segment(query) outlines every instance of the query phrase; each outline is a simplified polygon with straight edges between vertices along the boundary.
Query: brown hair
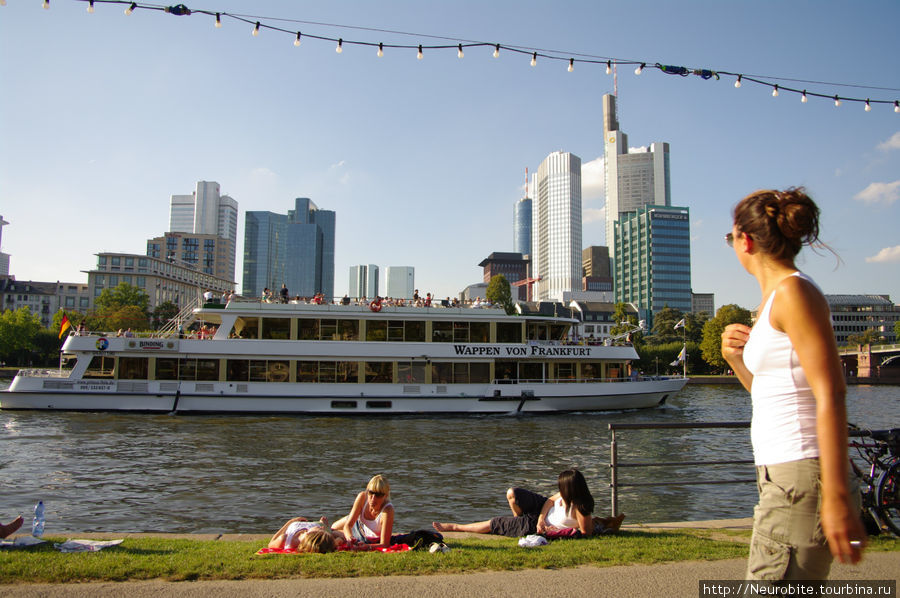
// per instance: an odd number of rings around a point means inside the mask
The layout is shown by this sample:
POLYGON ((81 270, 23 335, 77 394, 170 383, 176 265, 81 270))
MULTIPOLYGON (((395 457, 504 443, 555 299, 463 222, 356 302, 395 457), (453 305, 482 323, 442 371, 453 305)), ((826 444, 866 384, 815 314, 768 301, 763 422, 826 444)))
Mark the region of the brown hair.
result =
POLYGON ((786 260, 793 260, 805 243, 811 245, 819 241, 819 209, 802 187, 792 187, 783 191, 773 190, 759 190, 747 196, 733 209, 733 220, 738 230, 749 236, 761 251, 777 259, 786 260))
POLYGON ((558 479, 558 487, 562 498, 568 511, 574 505, 583 515, 588 516, 592 513, 595 505, 594 500, 587 486, 586 481, 582 473, 576 469, 570 469, 560 473, 558 479))
POLYGON ((319 527, 308 531, 301 536, 297 548, 297 552, 316 553, 329 553, 336 551, 336 542, 332 533, 319 527))

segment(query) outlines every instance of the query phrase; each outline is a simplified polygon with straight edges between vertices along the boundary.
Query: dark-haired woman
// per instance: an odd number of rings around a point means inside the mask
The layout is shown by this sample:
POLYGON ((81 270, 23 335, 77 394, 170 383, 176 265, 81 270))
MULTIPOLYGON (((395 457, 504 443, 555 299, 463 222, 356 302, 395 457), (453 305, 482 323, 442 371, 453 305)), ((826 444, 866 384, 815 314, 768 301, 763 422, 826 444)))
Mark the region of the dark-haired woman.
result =
POLYGON ((865 533, 857 514, 856 495, 848 480, 847 429, 844 380, 825 297, 812 280, 797 269, 793 261, 803 245, 819 242, 819 210, 801 187, 783 191, 765 190, 748 195, 734 209, 732 231, 725 237, 743 267, 759 281, 762 297, 753 329, 741 324, 728 325, 722 335, 722 354, 751 395, 753 408, 751 433, 760 499, 755 510, 747 579, 826 579, 834 556, 842 562, 859 562, 865 542, 865 533))
POLYGON ((594 508, 594 500, 588 488, 583 474, 576 469, 562 471, 558 478, 558 492, 548 498, 534 492, 521 488, 509 488, 506 497, 513 515, 496 517, 485 521, 464 524, 450 523, 433 523, 434 528, 439 532, 452 531, 493 534, 516 537, 568 528, 578 529, 584 537, 592 535, 594 530, 591 515, 594 508))

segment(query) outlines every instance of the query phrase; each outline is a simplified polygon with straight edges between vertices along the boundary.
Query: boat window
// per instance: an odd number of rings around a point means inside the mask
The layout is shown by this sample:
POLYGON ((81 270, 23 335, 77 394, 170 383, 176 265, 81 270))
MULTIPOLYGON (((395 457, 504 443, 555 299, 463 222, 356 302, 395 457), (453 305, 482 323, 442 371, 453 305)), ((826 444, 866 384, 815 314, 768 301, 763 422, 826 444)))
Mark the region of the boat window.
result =
POLYGON ((405 321, 405 342, 425 342, 426 338, 425 329, 425 321, 405 321))
POLYGON ((561 340, 565 339, 568 333, 569 329, 569 325, 563 324, 555 324, 550 327, 550 338, 553 340, 561 340))
POLYGON ((432 325, 432 342, 451 342, 453 339, 453 322, 434 321, 432 325))
POLYGON ((549 340, 549 328, 548 324, 541 322, 530 322, 526 325, 527 331, 527 336, 528 340, 549 340))
POLYGON ((267 361, 267 369, 266 374, 268 382, 289 382, 289 361, 273 361, 267 361))
POLYGON ((388 321, 387 334, 387 340, 391 342, 404 342, 404 321, 390 320, 392 321, 388 321))
POLYGON ((465 384, 469 383, 469 363, 453 363, 453 383, 458 384, 465 384))
POLYGON ((581 371, 581 379, 588 381, 599 381, 602 377, 602 366, 600 362, 582 362, 581 371))
POLYGON ((337 329, 337 319, 322 319, 320 322, 320 335, 321 340, 340 340, 337 329))
POLYGON ((178 380, 196 380, 197 359, 179 359, 179 373, 178 380))
POLYGON ((118 375, 119 379, 133 380, 135 379, 144 380, 148 379, 149 361, 147 358, 133 357, 121 357, 119 361, 119 370, 118 375))
POLYGON ((198 359, 196 369, 196 380, 207 381, 218 381, 219 377, 219 359, 198 359))
POLYGON ((314 383, 318 382, 318 362, 314 361, 299 361, 297 364, 297 382, 308 383, 314 383))
POLYGON ((115 358, 111 356, 94 356, 88 366, 83 378, 112 378, 114 368, 115 358))
POLYGON ((523 362, 519 364, 519 369, 521 377, 524 381, 542 382, 544 377, 543 372, 544 370, 542 362, 523 362))
POLYGON ((240 360, 230 359, 227 360, 226 373, 226 379, 229 381, 236 381, 245 382, 249 380, 249 360, 240 360))
POLYGON ((475 362, 470 364, 469 371, 469 383, 490 383, 490 364, 486 362, 475 362))
POLYGON ((508 322, 497 322, 497 342, 502 343, 522 343, 522 329, 521 324, 508 322))
POLYGON ((452 381, 452 363, 432 363, 432 384, 450 384, 452 381))
POLYGON ((384 341, 387 337, 387 321, 383 320, 368 320, 366 327, 366 341, 384 341))
POLYGON ((290 318, 267 318, 262 319, 263 328, 261 338, 265 339, 290 340, 290 318))
POLYGON ((178 368, 179 360, 175 358, 156 358, 156 367, 155 378, 158 380, 178 380, 178 368))
POLYGON ((345 319, 341 320, 338 320, 338 332, 340 340, 351 341, 355 341, 359 340, 359 324, 358 320, 352 320, 345 319))
POLYGON ((264 360, 249 360, 249 381, 256 382, 264 382, 268 381, 268 371, 267 362, 264 360))
POLYGON ((569 362, 556 362, 556 378, 560 380, 574 380, 575 378, 576 364, 569 362))
POLYGON ((398 382, 402 384, 418 384, 425 383, 426 362, 398 362, 398 382))
POLYGON ((258 318, 254 317, 239 317, 236 320, 230 336, 234 338, 254 339, 257 338, 258 332, 258 318))
POLYGON ((469 342, 469 322, 453 322, 453 342, 469 342))
POLYGON ((517 381, 518 377, 518 362, 502 362, 498 361, 495 365, 495 378, 501 383, 511 383, 517 381))
POLYGON ((358 380, 358 366, 357 362, 307 361, 297 362, 297 381, 309 383, 356 383, 358 380))
POLYGON ((392 370, 393 362, 365 362, 365 383, 390 383, 393 381, 392 370))
POLYGON ((490 326, 488 322, 470 322, 470 342, 475 343, 486 343, 490 341, 490 326))
POLYGON ((298 319, 298 340, 319 340, 319 321, 316 319, 298 319))

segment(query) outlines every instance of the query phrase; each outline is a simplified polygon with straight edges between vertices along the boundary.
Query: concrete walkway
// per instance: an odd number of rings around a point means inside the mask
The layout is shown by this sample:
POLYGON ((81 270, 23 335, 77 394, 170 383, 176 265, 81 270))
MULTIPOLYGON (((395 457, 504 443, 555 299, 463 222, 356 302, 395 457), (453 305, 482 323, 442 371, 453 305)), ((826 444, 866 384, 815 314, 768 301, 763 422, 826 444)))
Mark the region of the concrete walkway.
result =
MULTIPOLYGON (((84 597, 99 598, 126 596, 130 598, 156 597, 173 598, 236 598, 313 596, 326 598, 343 596, 400 598, 407 597, 421 598, 454 596, 522 598, 528 596, 579 598, 595 596, 638 597, 700 597, 700 580, 740 580, 744 577, 745 558, 709 562, 695 561, 664 564, 603 567, 585 566, 574 568, 470 573, 447 575, 369 577, 330 579, 301 579, 177 582, 154 581, 117 583, 111 582, 76 584, 26 584, 0 586, 0 594, 28 598, 84 597)), ((836 564, 832 567, 831 580, 900 580, 900 552, 867 553, 863 562, 856 566, 836 564)), ((632 529, 670 529, 687 527, 727 529, 749 529, 749 519, 626 526, 632 529)), ((72 534, 78 537, 112 538, 147 536, 143 534, 72 534)), ((268 539, 261 535, 229 535, 217 537, 222 541, 268 539)), ((217 539, 216 535, 202 536, 184 536, 197 539, 217 539)), ((468 534, 444 534, 451 538, 468 534)))

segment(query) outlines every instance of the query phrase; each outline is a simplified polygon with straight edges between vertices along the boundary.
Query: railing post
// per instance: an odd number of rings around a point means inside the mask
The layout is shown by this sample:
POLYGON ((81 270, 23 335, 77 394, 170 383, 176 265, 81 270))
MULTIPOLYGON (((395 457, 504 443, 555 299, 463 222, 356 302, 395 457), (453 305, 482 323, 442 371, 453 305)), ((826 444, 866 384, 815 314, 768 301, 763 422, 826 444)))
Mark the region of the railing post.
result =
POLYGON ((617 479, 617 446, 615 428, 611 427, 610 463, 611 473, 611 514, 614 518, 618 513, 617 479))

